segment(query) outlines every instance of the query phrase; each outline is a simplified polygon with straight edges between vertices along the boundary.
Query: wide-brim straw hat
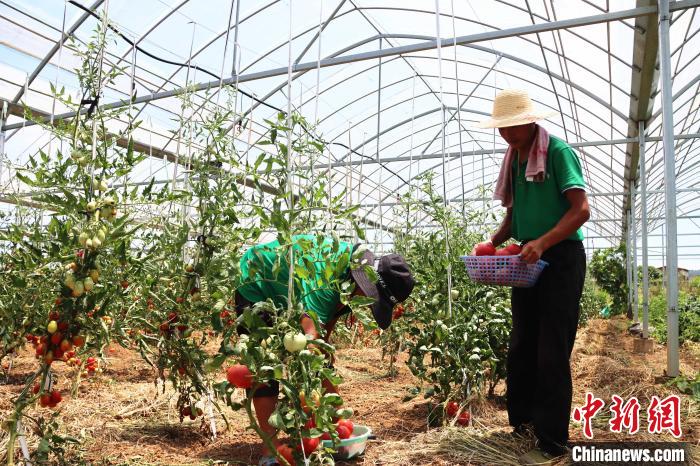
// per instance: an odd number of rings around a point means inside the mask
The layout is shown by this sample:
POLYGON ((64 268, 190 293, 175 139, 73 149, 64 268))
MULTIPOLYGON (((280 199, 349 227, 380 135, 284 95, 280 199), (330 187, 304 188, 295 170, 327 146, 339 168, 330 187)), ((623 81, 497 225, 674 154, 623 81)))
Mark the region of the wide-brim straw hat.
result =
POLYGON ((477 126, 481 128, 499 128, 522 125, 531 123, 548 118, 557 114, 557 111, 549 111, 535 108, 527 92, 523 90, 513 89, 508 89, 498 92, 493 102, 492 118, 478 123, 477 126))

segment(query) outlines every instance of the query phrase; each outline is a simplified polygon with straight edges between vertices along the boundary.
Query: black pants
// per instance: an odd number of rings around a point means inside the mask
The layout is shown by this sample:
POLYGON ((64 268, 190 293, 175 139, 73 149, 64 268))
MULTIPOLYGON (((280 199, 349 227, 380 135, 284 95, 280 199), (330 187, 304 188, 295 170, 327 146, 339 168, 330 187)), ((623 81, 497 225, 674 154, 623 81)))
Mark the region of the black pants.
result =
POLYGON ((547 250, 541 258, 550 264, 545 268, 536 284, 531 288, 512 288, 512 319, 513 323, 507 362, 507 406, 510 424, 516 428, 526 423, 532 423, 541 448, 549 453, 557 455, 562 454, 568 438, 568 429, 572 395, 572 383, 569 359, 574 345, 579 315, 579 308, 586 271, 586 258, 582 242, 566 240, 547 250))

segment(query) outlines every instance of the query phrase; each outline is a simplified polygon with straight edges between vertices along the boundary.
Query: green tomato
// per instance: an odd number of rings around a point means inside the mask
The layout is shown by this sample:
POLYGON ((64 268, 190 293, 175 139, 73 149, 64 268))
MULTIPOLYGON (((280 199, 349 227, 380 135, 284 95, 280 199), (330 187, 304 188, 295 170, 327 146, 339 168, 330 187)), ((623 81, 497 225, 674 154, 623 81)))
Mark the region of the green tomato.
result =
POLYGON ((451 292, 451 296, 452 300, 455 300, 459 298, 459 290, 455 289, 452 289, 451 292))
POLYGON ((301 333, 297 333, 295 334, 291 333, 287 333, 283 339, 283 344, 286 350, 290 352, 298 352, 304 349, 307 344, 307 340, 305 335, 301 333))
POLYGON ((47 327, 47 329, 48 333, 53 334, 57 331, 58 327, 57 323, 55 320, 51 320, 53 321, 50 321, 47 327))
POLYGON ((93 280, 89 277, 88 277, 83 280, 83 282, 84 290, 89 292, 90 291, 93 289, 94 285, 94 284, 93 280))

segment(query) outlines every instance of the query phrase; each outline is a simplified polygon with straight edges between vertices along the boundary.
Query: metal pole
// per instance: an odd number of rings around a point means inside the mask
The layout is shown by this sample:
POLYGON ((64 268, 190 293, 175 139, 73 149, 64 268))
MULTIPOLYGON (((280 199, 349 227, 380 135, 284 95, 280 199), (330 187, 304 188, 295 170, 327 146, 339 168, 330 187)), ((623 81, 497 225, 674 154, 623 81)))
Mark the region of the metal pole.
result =
POLYGON ((627 313, 628 317, 632 307, 632 261, 631 256, 632 244, 631 227, 631 210, 627 210, 627 228, 625 241, 626 245, 626 275, 627 279, 628 291, 628 311, 627 313))
POLYGON ((636 191, 635 180, 632 180, 630 188, 631 204, 630 228, 632 237, 632 272, 632 295, 633 317, 633 322, 638 324, 639 320, 638 293, 638 278, 637 255, 637 244, 636 221, 636 191))
POLYGON ((648 264, 648 243, 647 220, 647 194, 645 148, 645 125, 644 121, 639 121, 639 158, 640 166, 639 171, 641 183, 641 220, 642 242, 642 266, 643 270, 642 281, 643 290, 642 303, 643 315, 642 319, 643 323, 643 328, 642 337, 647 339, 649 334, 648 327, 649 287, 648 264))
POLYGON ((667 376, 674 377, 679 376, 678 319, 678 276, 676 200, 675 158, 674 149, 672 84, 670 53, 670 17, 668 0, 658 0, 659 30, 659 49, 661 70, 662 110, 662 127, 665 173, 664 179, 666 192, 665 199, 667 234, 667 258, 666 263, 668 274, 667 301, 668 310, 667 319, 668 334, 667 339, 667 376))
MULTIPOLYGON (((379 58, 378 75, 377 108, 377 133, 376 160, 379 165, 378 170, 378 180, 379 178, 378 188, 379 220, 381 227, 378 233, 375 229, 375 249, 378 248, 378 243, 380 240, 377 236, 377 234, 383 234, 383 220, 382 197, 382 169, 380 155, 380 140, 379 135, 381 132, 381 101, 382 79, 382 57, 379 58)), ((379 49, 382 50, 383 46, 383 41, 380 37, 379 44, 379 49)))

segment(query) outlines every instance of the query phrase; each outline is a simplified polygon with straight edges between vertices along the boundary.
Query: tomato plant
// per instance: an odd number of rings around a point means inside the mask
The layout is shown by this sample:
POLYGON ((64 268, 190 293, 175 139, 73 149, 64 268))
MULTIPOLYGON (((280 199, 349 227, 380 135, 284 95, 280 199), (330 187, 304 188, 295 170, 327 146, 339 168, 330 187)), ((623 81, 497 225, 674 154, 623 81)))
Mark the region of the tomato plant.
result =
MULTIPOLYGON (((396 328, 402 331, 396 339, 401 341, 408 353, 408 368, 425 384, 425 396, 434 398, 438 403, 465 402, 487 389, 491 395, 495 386, 504 376, 510 320, 508 289, 479 285, 469 280, 466 270, 458 256, 470 253, 474 244, 482 240, 482 233, 469 226, 485 223, 484 213, 464 209, 460 211, 444 204, 434 188, 431 175, 421 178, 420 197, 415 194, 407 198, 407 211, 403 214, 410 219, 410 208, 443 227, 428 231, 409 228, 395 238, 397 251, 405 256, 410 263, 421 264, 415 270, 417 285, 406 307, 412 311, 403 313, 396 328), (451 268, 452 286, 448 289, 448 264, 451 268), (449 238, 449 256, 446 255, 446 238, 449 238), (451 302, 448 307, 448 294, 451 302)), ((408 396, 412 397, 420 393, 421 387, 415 387, 408 396)))
POLYGON ((34 456, 38 459, 47 458, 50 453, 60 456, 65 439, 55 434, 56 416, 43 411, 39 417, 25 415, 26 408, 38 402, 41 408, 60 409, 66 394, 55 387, 56 377, 50 368, 63 362, 74 368, 74 396, 79 378, 93 374, 98 370, 96 357, 86 355, 100 353, 111 338, 113 322, 119 319, 118 311, 124 300, 123 292, 115 277, 124 272, 132 237, 137 229, 126 207, 135 196, 134 192, 118 191, 116 180, 127 176, 144 157, 134 153, 130 126, 115 134, 107 132, 106 123, 124 110, 107 111, 96 106, 85 112, 79 112, 86 103, 96 102, 104 86, 114 83, 122 71, 113 67, 103 68, 101 57, 104 51, 107 30, 100 24, 91 44, 75 51, 83 64, 76 71, 82 96, 77 103, 62 89, 51 88, 58 102, 76 111, 75 118, 46 127, 54 137, 67 141, 63 149, 54 144, 55 154, 41 151, 30 157, 26 168, 18 171, 16 177, 33 191, 32 200, 48 212, 48 217, 29 224, 17 224, 0 234, 0 241, 5 247, 3 255, 4 270, 0 292, 18 297, 9 300, 2 318, 8 325, 3 336, 11 351, 26 341, 33 345, 39 369, 26 380, 25 388, 13 399, 14 409, 4 423, 10 434, 8 446, 8 461, 14 461, 15 442, 23 424, 31 424, 32 429, 44 436, 34 456), (129 141, 124 148, 116 146, 119 139, 129 141))

